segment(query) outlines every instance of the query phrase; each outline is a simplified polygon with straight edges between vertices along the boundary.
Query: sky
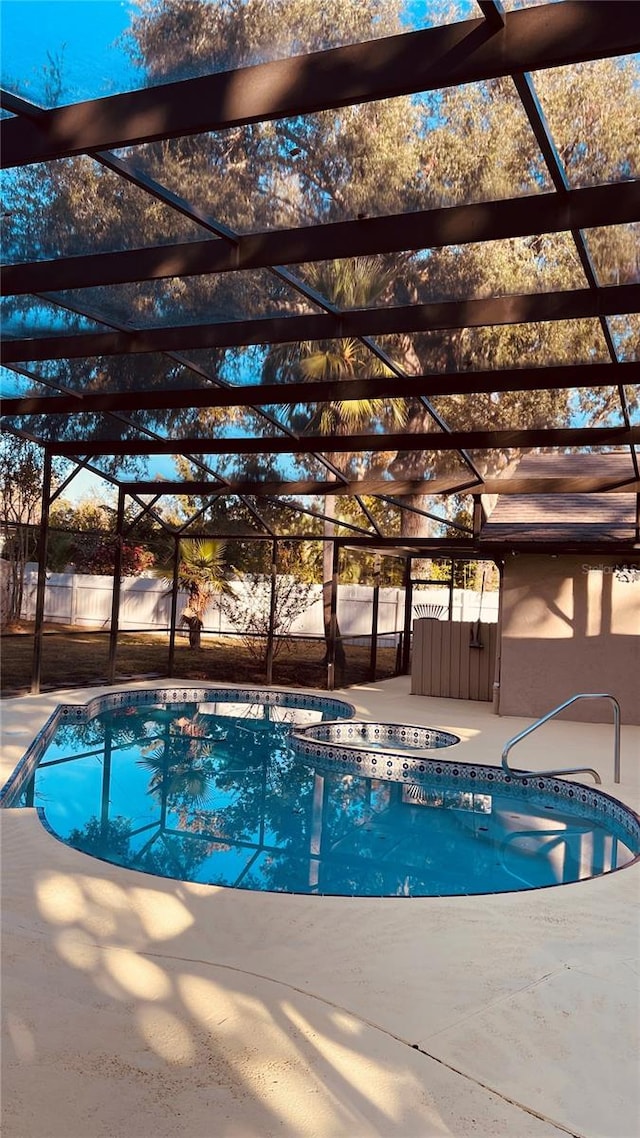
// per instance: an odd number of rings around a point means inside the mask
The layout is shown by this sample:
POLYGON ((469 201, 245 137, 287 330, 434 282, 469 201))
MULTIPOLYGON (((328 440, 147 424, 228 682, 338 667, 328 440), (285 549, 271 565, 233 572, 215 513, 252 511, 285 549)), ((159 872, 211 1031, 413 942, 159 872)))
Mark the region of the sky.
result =
MULTIPOLYGON (((131 6, 128 0, 0 0, 0 54, 4 87, 42 105, 52 105, 46 98, 46 73, 54 62, 63 65, 65 87, 62 102, 71 102, 133 89, 142 85, 140 71, 133 67, 119 38, 128 25, 131 6)), ((449 6, 446 0, 406 0, 406 18, 409 26, 420 27, 444 20, 449 6)), ((478 18, 481 14, 474 0, 458 0, 461 17, 478 18)))
POLYGON ((3 0, 0 9, 0 53, 4 87, 38 103, 45 103, 45 74, 53 60, 63 66, 65 79, 65 102, 94 97, 140 86, 140 74, 131 64, 123 47, 115 42, 129 24, 129 5, 123 0, 3 0))

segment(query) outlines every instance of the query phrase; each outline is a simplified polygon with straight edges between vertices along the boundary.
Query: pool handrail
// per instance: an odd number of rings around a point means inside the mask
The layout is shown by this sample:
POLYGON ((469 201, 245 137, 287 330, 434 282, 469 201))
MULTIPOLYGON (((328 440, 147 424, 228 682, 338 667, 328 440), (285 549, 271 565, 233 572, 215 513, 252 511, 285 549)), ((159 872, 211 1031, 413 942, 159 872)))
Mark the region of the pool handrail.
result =
POLYGON ((531 733, 577 701, 585 699, 606 699, 611 702, 613 709, 614 743, 614 783, 620 783, 620 706, 616 698, 608 693, 578 693, 550 711, 507 741, 503 749, 501 758, 503 770, 511 776, 517 778, 531 777, 531 775, 554 776, 578 773, 589 773, 594 777, 594 781, 599 785, 602 781, 598 772, 593 768, 581 767, 539 771, 515 771, 508 765, 508 755, 512 748, 531 733))

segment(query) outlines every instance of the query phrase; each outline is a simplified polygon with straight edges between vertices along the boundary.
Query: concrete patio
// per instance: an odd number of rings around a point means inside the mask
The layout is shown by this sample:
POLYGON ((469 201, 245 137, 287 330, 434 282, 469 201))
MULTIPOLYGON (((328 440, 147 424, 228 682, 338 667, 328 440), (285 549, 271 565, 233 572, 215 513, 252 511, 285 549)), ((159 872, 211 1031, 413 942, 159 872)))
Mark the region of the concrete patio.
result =
MULTIPOLYGON (((256 893, 172 881, 120 869, 66 847, 44 830, 33 810, 2 811, 3 943, 3 1119, 6 1138, 412 1138, 440 1135, 521 1138, 567 1134, 588 1138, 632 1138, 640 1132, 637 1055, 640 1016, 638 903, 640 864, 604 878, 539 891, 475 897, 350 899, 256 893)), ((441 727, 461 735, 461 759, 498 763, 503 743, 527 721, 495 717, 487 704, 410 696, 408 677, 340 692, 360 717, 441 727)), ((603 789, 638 809, 640 805, 640 727, 623 727, 621 786, 613 785, 611 726, 554 721, 516 751, 518 766, 593 765, 602 773, 603 789)), ((2 781, 58 702, 85 703, 95 689, 4 701, 2 781)))

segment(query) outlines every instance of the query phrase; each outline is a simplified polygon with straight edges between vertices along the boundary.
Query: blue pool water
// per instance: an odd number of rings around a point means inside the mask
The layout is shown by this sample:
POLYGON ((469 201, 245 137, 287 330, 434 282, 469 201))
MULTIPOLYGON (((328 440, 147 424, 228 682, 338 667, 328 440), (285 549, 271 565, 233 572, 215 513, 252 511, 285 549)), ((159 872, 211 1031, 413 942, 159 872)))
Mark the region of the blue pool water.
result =
POLYGON ((635 859, 639 838, 619 803, 574 784, 508 785, 499 770, 423 761, 373 748, 368 754, 316 741, 323 721, 350 717, 353 709, 339 701, 288 695, 285 707, 262 694, 201 692, 183 702, 115 706, 87 718, 76 710, 54 722, 34 773, 21 788, 20 804, 41 807, 48 826, 60 840, 106 861, 161 876, 248 889, 322 894, 419 896, 490 893, 548 886, 606 873, 635 859))

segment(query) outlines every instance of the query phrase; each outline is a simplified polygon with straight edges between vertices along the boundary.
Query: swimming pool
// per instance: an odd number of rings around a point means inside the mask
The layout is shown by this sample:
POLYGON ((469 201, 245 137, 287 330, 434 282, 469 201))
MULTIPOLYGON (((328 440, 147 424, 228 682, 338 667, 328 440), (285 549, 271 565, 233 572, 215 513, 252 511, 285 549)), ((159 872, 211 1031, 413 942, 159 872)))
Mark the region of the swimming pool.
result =
POLYGON ((547 776, 513 780, 501 769, 456 761, 458 737, 431 728, 354 722, 354 709, 342 700, 266 689, 172 688, 110 693, 82 707, 62 704, 34 742, 2 792, 2 805, 37 806, 42 822, 62 841, 105 861, 161 876, 245 889, 354 896, 424 896, 494 893, 556 885, 608 873, 634 861, 640 850, 640 821, 630 810, 604 793, 547 776))

